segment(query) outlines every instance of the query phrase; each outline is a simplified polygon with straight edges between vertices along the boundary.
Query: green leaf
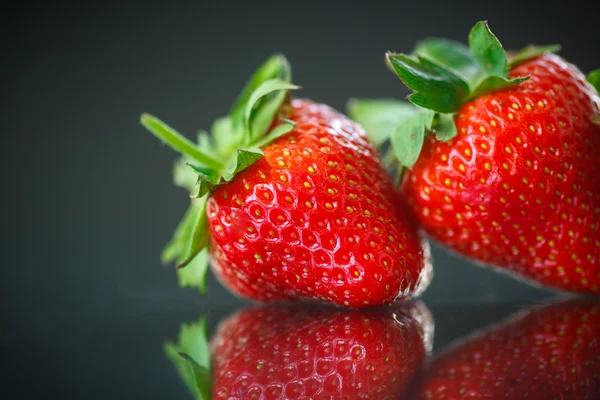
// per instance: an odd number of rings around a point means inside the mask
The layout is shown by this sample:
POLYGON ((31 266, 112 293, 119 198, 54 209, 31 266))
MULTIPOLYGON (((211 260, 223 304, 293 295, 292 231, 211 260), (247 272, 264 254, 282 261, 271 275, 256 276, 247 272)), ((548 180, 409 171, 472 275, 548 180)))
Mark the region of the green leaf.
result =
POLYGON ((598 93, 600 93, 600 69, 596 69, 588 74, 587 79, 595 88, 598 93))
POLYGON ((281 118, 282 123, 278 125, 271 130, 268 135, 264 136, 253 144, 258 148, 260 148, 272 142, 278 138, 283 136, 293 130, 296 124, 292 121, 285 119, 281 118))
POLYGON ((177 269, 178 282, 180 287, 198 288, 201 294, 206 294, 206 277, 209 266, 209 259, 208 248, 205 247, 195 256, 191 260, 185 267, 177 269))
POLYGON ((474 99, 488 93, 506 89, 520 85, 523 82, 529 79, 529 76, 516 78, 511 79, 498 76, 488 76, 474 88, 470 95, 470 99, 474 99))
POLYGON ((497 38, 491 31, 486 21, 480 21, 474 26, 469 35, 469 46, 473 57, 489 75, 505 77, 508 73, 506 52, 497 38))
POLYGON ((212 380, 210 370, 210 347, 208 339, 207 330, 206 317, 202 316, 197 322, 189 324, 182 324, 180 328, 179 335, 177 343, 170 342, 166 342, 164 346, 164 351, 166 356, 170 360, 177 370, 182 380, 195 399, 202 400, 211 400, 212 380))
POLYGON ((407 118, 419 113, 419 109, 413 105, 407 102, 397 100, 385 99, 350 99, 347 104, 347 110, 350 118, 362 125, 370 141, 375 147, 379 147, 388 140, 398 125, 404 122, 407 118))
MULTIPOLYGON (((164 248, 161 254, 161 259, 164 264, 170 263, 177 259, 182 252, 185 244, 183 238, 188 236, 195 218, 196 209, 194 203, 191 203, 183 217, 179 223, 171 239, 164 248)), ((190 168, 186 166, 186 168, 190 168)))
POLYGON ((183 268, 202 250, 207 247, 209 235, 208 230, 208 223, 206 213, 206 196, 201 198, 192 200, 193 210, 189 217, 191 219, 190 228, 182 238, 184 245, 178 259, 178 263, 177 268, 183 268))
POLYGON ((227 158, 231 151, 236 148, 237 144, 243 140, 243 131, 234 132, 231 118, 227 116, 216 119, 211 126, 211 134, 215 149, 220 159, 227 158))
POLYGON ((287 59, 282 54, 276 54, 271 57, 255 71, 244 87, 242 91, 234 103, 229 113, 233 122, 233 129, 237 131, 244 129, 245 119, 244 120, 246 106, 253 92, 264 82, 271 79, 279 79, 287 82, 291 81, 291 68, 287 59))
POLYGON ((442 142, 446 142, 454 138, 457 134, 457 130, 456 125, 454 119, 454 115, 450 114, 439 114, 438 113, 434 131, 436 136, 436 139, 442 142))
POLYGON ((461 78, 446 68, 436 64, 424 58, 419 56, 415 59, 403 54, 392 54, 388 53, 388 57, 397 74, 407 87, 416 92, 409 96, 409 100, 418 106, 442 113, 457 112, 461 105, 469 95, 469 87, 461 78))
POLYGON ((272 79, 264 82, 252 93, 246 105, 244 117, 246 131, 248 132, 250 140, 247 144, 251 144, 257 138, 265 133, 272 122, 276 114, 284 100, 286 91, 298 89, 299 87, 290 83, 277 79, 272 79), (265 107, 256 107, 261 99, 270 94, 279 91, 284 91, 282 96, 276 96, 273 101, 265 103, 265 107))
POLYGON ((173 169, 173 181, 175 185, 183 188, 190 192, 193 190, 197 183, 198 176, 193 169, 189 167, 189 162, 194 161, 184 158, 186 157, 181 157, 174 162, 173 169))
POLYGON ((429 110, 424 109, 398 126, 391 137, 391 142, 394 153, 401 164, 410 169, 417 161, 421 151, 426 131, 430 130, 432 126, 435 113, 429 110))
POLYGON ((548 53, 556 53, 561 50, 561 46, 557 44, 552 45, 540 46, 529 46, 524 48, 520 50, 513 56, 509 58, 509 67, 513 67, 517 65, 530 59, 535 58, 543 54, 548 53))
POLYGON ((247 168, 258 160, 263 157, 263 152, 257 149, 252 150, 238 149, 237 154, 237 158, 235 168, 232 173, 232 175, 235 175, 247 168))
POLYGON ((193 169, 197 176, 196 184, 194 190, 191 195, 192 198, 198 198, 202 197, 206 194, 213 190, 219 183, 220 179, 218 172, 210 169, 188 163, 187 165, 193 169))
POLYGON ((462 78, 465 82, 473 82, 480 79, 481 71, 480 66, 471 54, 469 47, 462 43, 441 38, 429 38, 417 44, 413 52, 413 54, 426 58, 433 62, 440 64, 444 66, 462 78))
POLYGON ((145 113, 141 117, 141 122, 143 126, 158 138, 173 149, 181 154, 189 157, 206 166, 217 169, 222 167, 221 163, 210 155, 200 149, 191 141, 169 126, 157 118, 145 113))

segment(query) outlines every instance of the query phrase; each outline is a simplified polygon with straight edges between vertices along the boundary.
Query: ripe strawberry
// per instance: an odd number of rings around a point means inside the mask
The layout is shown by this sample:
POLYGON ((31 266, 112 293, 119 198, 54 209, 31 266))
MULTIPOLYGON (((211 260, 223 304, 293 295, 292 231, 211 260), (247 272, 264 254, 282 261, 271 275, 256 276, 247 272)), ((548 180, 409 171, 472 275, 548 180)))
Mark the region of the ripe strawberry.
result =
POLYGON ((463 343, 449 349, 433 360, 427 367, 416 399, 490 399, 532 399, 541 400, 600 399, 600 303, 596 300, 582 299, 536 308, 499 327, 495 327, 468 339, 463 343))
POLYGON ((408 220, 392 185, 360 127, 329 107, 306 100, 287 100, 286 90, 298 88, 289 83, 289 68, 284 57, 276 56, 267 62, 252 78, 229 115, 213 124, 213 137, 203 136, 198 147, 151 116, 143 116, 143 122, 153 133, 189 158, 192 169, 182 165, 176 169, 176 182, 189 186, 188 172, 195 172, 198 178, 191 208, 164 253, 166 262, 177 258, 181 266, 189 265, 179 273, 182 285, 203 285, 208 249, 214 271, 222 283, 235 293, 254 300, 313 299, 353 307, 364 307, 382 305, 420 293, 428 283, 431 273, 427 252, 417 235, 415 225, 408 220))
MULTIPOLYGON (((600 87, 600 70, 590 74, 589 83, 576 67, 557 56, 546 52, 554 48, 528 48, 519 53, 508 64, 506 54, 485 23, 478 23, 470 34, 470 47, 440 39, 431 39, 420 44, 412 57, 390 53, 387 58, 402 80, 416 92, 409 99, 423 108, 408 110, 406 104, 385 103, 389 114, 397 120, 378 132, 381 142, 396 124, 404 126, 391 134, 392 146, 401 162, 411 169, 403 177, 401 190, 421 225, 429 235, 459 253, 475 260, 500 267, 522 277, 559 289, 581 292, 600 292, 600 175, 594 167, 600 163, 600 154, 592 149, 600 147, 600 97, 590 81, 600 87), (436 132, 424 138, 425 130, 436 132)), ((365 112, 367 106, 373 108, 375 104, 355 105, 353 114, 369 129, 380 117, 365 112)))
MULTIPOLYGON (((204 365, 204 377, 183 377, 194 392, 198 393, 195 382, 201 382, 206 393, 208 370, 212 375, 212 399, 396 399, 402 396, 421 367, 432 341, 433 323, 428 310, 420 303, 405 303, 398 307, 364 311, 292 306, 282 307, 266 306, 248 309, 237 313, 220 324, 211 343, 212 366, 204 365)), ((195 362, 187 353, 188 349, 201 359, 195 342, 182 337, 182 344, 168 346, 169 355, 181 371, 187 362, 199 370, 202 361, 195 362), (177 352, 185 354, 183 361, 174 356, 177 352)), ((192 333, 193 329, 186 327, 186 331, 192 333)))

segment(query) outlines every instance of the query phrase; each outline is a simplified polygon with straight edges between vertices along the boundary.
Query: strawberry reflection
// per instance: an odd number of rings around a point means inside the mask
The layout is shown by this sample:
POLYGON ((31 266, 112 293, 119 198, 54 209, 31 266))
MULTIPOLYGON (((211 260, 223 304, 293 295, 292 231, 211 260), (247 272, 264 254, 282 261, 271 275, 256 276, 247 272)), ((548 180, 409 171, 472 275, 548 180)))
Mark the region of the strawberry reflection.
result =
POLYGON ((586 298, 535 307, 516 316, 505 323, 468 338, 437 356, 427 367, 415 399, 484 399, 488 400, 503 399, 600 399, 600 300, 586 298))
POLYGON ((366 311, 316 308, 301 306, 264 306, 247 309, 233 315, 220 324, 210 344, 212 368, 208 365, 208 342, 199 345, 188 337, 199 334, 202 329, 189 325, 183 326, 179 345, 167 344, 167 353, 177 365, 183 379, 197 398, 206 399, 212 393, 212 399, 401 399, 421 366, 432 344, 433 322, 430 314, 421 302, 411 302, 390 308, 366 311), (204 354, 198 353, 202 347, 204 354), (207 388, 212 382, 212 389, 207 388))

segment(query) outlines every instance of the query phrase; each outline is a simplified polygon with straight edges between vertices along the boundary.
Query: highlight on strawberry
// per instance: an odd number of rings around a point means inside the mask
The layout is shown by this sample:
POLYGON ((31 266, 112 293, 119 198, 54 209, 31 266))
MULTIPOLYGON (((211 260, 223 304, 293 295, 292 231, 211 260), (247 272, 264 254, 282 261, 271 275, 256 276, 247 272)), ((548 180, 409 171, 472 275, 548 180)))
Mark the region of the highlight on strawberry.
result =
POLYGON ((600 96, 600 69, 585 76, 577 67, 555 54, 559 46, 527 47, 509 56, 485 22, 478 22, 469 34, 469 45, 443 39, 432 38, 420 42, 411 54, 387 53, 387 60, 390 68, 413 93, 408 98, 410 102, 390 100, 352 100, 348 105, 350 116, 363 125, 375 145, 390 147, 383 157, 389 167, 396 170, 401 192, 421 226, 428 235, 454 251, 479 262, 492 265, 528 281, 567 291, 593 293, 600 293, 600 174, 597 167, 600 161, 600 96))
POLYGON ((254 73, 235 102, 228 115, 215 121, 210 134, 201 131, 196 142, 192 142, 158 119, 147 114, 142 115, 141 122, 154 135, 182 155, 174 167, 174 182, 191 192, 191 205, 162 254, 164 262, 177 262, 180 285, 204 288, 209 259, 216 277, 235 294, 259 301, 310 299, 351 307, 379 306, 420 294, 429 283, 432 273, 427 243, 421 240, 391 181, 359 125, 327 106, 307 100, 291 99, 289 92, 299 87, 291 83, 291 67, 283 55, 274 55, 254 73))
POLYGON ((165 353, 177 369, 181 378, 195 398, 200 400, 215 399, 355 399, 359 398, 394 399, 404 398, 419 374, 427 354, 431 349, 433 337, 433 319, 422 302, 406 302, 400 305, 364 311, 298 305, 254 307, 238 312, 220 324, 212 340, 208 341, 206 333, 206 321, 204 317, 196 323, 182 325, 178 343, 168 342, 165 346, 165 353))
POLYGON ((540 400, 561 399, 600 399, 600 303, 597 299, 583 298, 534 307, 514 317, 499 326, 495 326, 471 336, 445 350, 428 364, 416 394, 410 398, 419 400, 432 399, 532 399, 540 400))

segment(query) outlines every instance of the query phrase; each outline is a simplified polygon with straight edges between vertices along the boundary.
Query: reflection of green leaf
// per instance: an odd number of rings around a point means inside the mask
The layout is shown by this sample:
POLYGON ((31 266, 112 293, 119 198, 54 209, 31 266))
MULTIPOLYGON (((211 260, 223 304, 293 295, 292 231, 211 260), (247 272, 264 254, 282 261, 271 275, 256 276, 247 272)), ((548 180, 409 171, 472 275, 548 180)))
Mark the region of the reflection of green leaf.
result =
POLYGON ((211 399, 212 383, 210 368, 210 348, 207 334, 206 323, 206 319, 203 315, 198 322, 181 325, 178 339, 178 343, 167 342, 164 346, 164 351, 166 355, 176 368, 181 378, 196 400, 207 400, 211 399))
POLYGON ((377 99, 351 99, 347 105, 347 111, 350 117, 362 125, 370 141, 375 147, 379 147, 388 140, 399 124, 403 123, 406 118, 413 116, 419 112, 417 107, 407 102, 397 100, 377 99))

